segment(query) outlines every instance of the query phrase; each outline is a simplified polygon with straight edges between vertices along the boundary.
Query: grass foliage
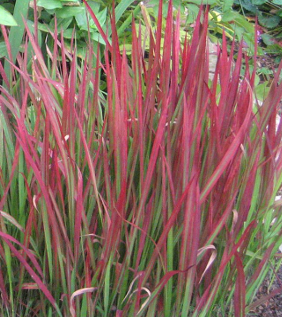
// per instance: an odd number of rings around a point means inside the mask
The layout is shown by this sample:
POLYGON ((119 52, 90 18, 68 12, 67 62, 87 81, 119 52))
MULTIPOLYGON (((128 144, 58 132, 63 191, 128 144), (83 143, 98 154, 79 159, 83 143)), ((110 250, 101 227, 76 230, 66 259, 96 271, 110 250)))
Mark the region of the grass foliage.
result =
POLYGON ((267 97, 261 106, 257 105, 254 89, 255 69, 251 74, 247 66, 243 77, 240 73, 243 59, 249 65, 240 48, 235 66, 232 53, 228 57, 226 40, 223 35, 223 46, 218 51, 218 60, 213 80, 209 79, 209 54, 207 44, 208 12, 201 11, 196 22, 192 41, 179 42, 180 19, 173 20, 171 4, 167 15, 164 44, 162 48, 162 10, 159 11, 157 30, 154 34, 148 31, 150 42, 149 54, 145 57, 139 29, 132 24, 132 56, 120 51, 123 38, 118 38, 113 15, 112 24, 112 42, 108 42, 103 56, 89 44, 88 55, 82 60, 77 58, 74 41, 70 51, 66 49, 63 37, 55 30, 53 35, 55 46, 44 57, 34 35, 26 28, 27 43, 31 43, 34 52, 32 60, 27 57, 28 44, 12 66, 13 81, 9 80, 0 63, 0 73, 4 83, 0 88, 0 269, 0 316, 166 316, 217 316, 220 312, 225 316, 244 316, 252 307, 252 299, 269 268, 270 262, 282 241, 282 220, 280 202, 273 203, 282 181, 281 123, 276 128, 276 119, 282 88, 276 75, 267 97), (100 89, 101 77, 107 83, 105 91, 100 89))

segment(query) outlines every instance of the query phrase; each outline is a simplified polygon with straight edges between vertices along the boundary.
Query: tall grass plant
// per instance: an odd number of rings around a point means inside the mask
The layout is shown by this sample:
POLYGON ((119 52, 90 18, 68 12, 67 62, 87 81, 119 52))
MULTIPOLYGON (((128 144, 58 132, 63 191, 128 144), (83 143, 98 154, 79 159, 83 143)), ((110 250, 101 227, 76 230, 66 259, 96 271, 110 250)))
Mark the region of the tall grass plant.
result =
POLYGON ((132 52, 129 58, 120 48, 121 40, 116 33, 114 14, 112 20, 112 42, 108 43, 102 60, 99 49, 94 51, 90 43, 86 59, 77 59, 75 42, 68 51, 59 32, 54 33, 55 48, 44 57, 36 40, 26 26, 26 35, 34 51, 31 66, 26 52, 17 56, 17 66, 11 62, 14 86, 10 85, 2 64, 0 70, 5 86, 0 86, 0 270, 0 316, 166 316, 244 316, 253 306, 253 297, 265 276, 282 241, 281 229, 282 225, 281 205, 274 200, 281 186, 282 153, 281 148, 282 124, 276 125, 282 90, 277 74, 262 105, 257 105, 254 87, 255 70, 240 74, 243 60, 248 66, 248 59, 240 48, 235 66, 233 66, 233 49, 228 56, 225 35, 222 48, 218 48, 218 59, 213 80, 209 79, 209 55, 207 43, 208 11, 201 11, 196 22, 192 40, 181 44, 179 39, 180 19, 173 20, 172 5, 168 9, 164 42, 162 42, 162 8, 160 4, 156 34, 148 32, 150 39, 149 55, 145 55, 140 30, 132 23, 132 52), (106 90, 100 90, 101 77, 106 80, 106 90))

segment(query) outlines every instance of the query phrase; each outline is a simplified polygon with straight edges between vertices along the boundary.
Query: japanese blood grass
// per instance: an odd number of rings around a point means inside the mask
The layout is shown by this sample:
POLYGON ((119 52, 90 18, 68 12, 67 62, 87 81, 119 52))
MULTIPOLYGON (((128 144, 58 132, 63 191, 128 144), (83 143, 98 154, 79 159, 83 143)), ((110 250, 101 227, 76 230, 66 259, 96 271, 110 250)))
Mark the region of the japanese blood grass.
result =
POLYGON ((282 182, 281 123, 276 130, 275 121, 282 92, 277 75, 262 106, 254 108, 254 73, 250 74, 247 66, 243 78, 240 74, 243 57, 241 48, 234 68, 232 55, 228 57, 225 38, 218 52, 218 60, 213 81, 209 80, 207 36, 207 13, 202 13, 197 19, 192 42, 179 43, 179 18, 173 22, 171 5, 168 10, 165 44, 161 49, 162 12, 160 8, 158 27, 155 37, 151 34, 150 50, 145 60, 139 32, 132 23, 132 52, 130 60, 119 50, 120 40, 112 21, 112 41, 102 57, 89 46, 89 55, 78 63, 74 47, 72 53, 66 50, 62 36, 53 33, 56 47, 45 57, 27 28, 27 36, 34 49, 34 57, 30 65, 26 54, 18 55, 18 67, 13 66, 17 89, 1 88, 0 102, 1 106, 0 242, 0 266, 1 316, 190 316, 244 316, 252 307, 253 296, 266 274, 281 242, 281 208, 273 202, 282 182), (103 93, 99 90, 101 77, 106 78, 107 90, 103 93), (93 66, 93 54, 97 63, 93 66))

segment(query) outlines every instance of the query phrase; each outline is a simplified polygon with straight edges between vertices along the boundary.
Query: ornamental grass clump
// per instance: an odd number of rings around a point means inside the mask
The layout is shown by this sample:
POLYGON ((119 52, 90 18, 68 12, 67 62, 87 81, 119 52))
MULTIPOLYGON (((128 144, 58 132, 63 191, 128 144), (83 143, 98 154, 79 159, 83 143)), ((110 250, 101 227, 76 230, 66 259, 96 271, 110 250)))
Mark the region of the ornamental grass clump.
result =
POLYGON ((233 67, 233 48, 228 56, 226 39, 218 50, 218 59, 213 79, 209 80, 207 34, 208 13, 202 10, 197 20, 192 40, 179 43, 180 17, 174 20, 170 4, 164 34, 162 30, 162 11, 160 6, 157 30, 154 35, 148 27, 150 50, 144 53, 140 30, 132 23, 132 51, 130 56, 120 49, 123 39, 117 37, 113 15, 111 40, 102 34, 107 45, 104 50, 93 51, 91 44, 84 59, 77 58, 74 41, 71 52, 65 48, 63 37, 56 30, 53 35, 55 46, 47 49, 46 57, 40 50, 35 36, 26 27, 26 36, 33 49, 33 57, 29 60, 28 45, 18 57, 16 65, 11 64, 12 82, 0 64, 0 71, 3 82, 1 87, 0 156, 0 270, 0 316, 165 316, 244 316, 254 307, 253 298, 269 269, 282 240, 282 225, 281 204, 274 201, 282 182, 281 123, 275 126, 282 89, 277 73, 266 100, 259 107, 254 92, 255 70, 250 72, 247 58, 240 47, 236 63, 233 67), (244 76, 240 72, 243 61, 246 65, 244 76), (161 44, 162 33, 165 45, 161 44))

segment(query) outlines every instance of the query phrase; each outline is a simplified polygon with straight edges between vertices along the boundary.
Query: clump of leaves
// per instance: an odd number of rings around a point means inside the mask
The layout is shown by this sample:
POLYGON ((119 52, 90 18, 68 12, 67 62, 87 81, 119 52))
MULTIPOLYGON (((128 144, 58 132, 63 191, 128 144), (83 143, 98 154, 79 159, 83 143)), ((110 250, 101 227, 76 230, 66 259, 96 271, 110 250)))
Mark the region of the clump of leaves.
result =
POLYGON ((207 37, 208 27, 208 12, 200 11, 191 41, 180 42, 180 18, 173 19, 173 11, 170 3, 166 20, 165 45, 161 45, 163 16, 161 3, 155 35, 150 33, 149 57, 145 60, 141 32, 132 24, 132 54, 129 62, 125 50, 121 53, 113 14, 111 43, 107 38, 90 7, 86 5, 107 46, 101 63, 100 51, 89 45, 89 52, 83 60, 77 58, 75 45, 71 53, 66 50, 63 37, 54 32, 54 50, 44 57, 35 38, 27 27, 26 32, 34 51, 31 70, 28 65, 26 44, 25 53, 17 56, 18 67, 13 65, 13 86, 0 66, 0 72, 7 88, 1 87, 0 163, 0 264, 1 316, 46 316, 54 314, 61 316, 213 316, 218 315, 243 316, 250 309, 254 294, 268 270, 270 262, 282 241, 281 206, 273 202, 282 182, 282 155, 281 148, 282 124, 275 125, 282 88, 276 76, 267 97, 261 106, 256 105, 254 94, 255 72, 240 74, 243 56, 241 46, 234 68, 232 52, 228 57, 225 35, 222 48, 218 50, 218 61, 213 79, 209 80, 207 37), (99 89, 101 73, 106 74, 107 94, 101 94, 99 89), (97 61, 93 67, 93 55, 97 61))
POLYGON ((240 8, 242 13, 258 17, 259 24, 268 29, 272 29, 277 28, 281 21, 281 17, 282 1, 280 0, 275 0, 271 1, 267 0, 254 0, 250 1, 244 0, 234 0, 234 4, 239 8, 240 8))
POLYGON ((282 28, 281 30, 282 5, 282 1, 280 0, 269 1, 265 0, 255 0, 250 2, 245 0, 241 1, 235 0, 234 2, 235 6, 234 7, 245 16, 249 20, 257 18, 260 26, 260 37, 262 41, 264 48, 264 52, 273 56, 279 56, 279 62, 281 59, 282 51, 281 46, 282 28))
MULTIPOLYGON (((184 1, 172 0, 175 14, 176 16, 178 9, 180 13, 181 27, 180 29, 183 34, 188 31, 188 35, 193 32, 194 24, 200 10, 200 6, 205 4, 209 9, 209 37, 214 43, 221 41, 223 32, 231 41, 235 39, 238 41, 244 40, 248 47, 249 56, 254 54, 255 46, 254 42, 255 32, 254 23, 249 22, 245 17, 233 8, 233 0, 224 1, 216 0, 206 0, 202 1, 196 0, 184 1)), ((156 20, 159 0, 154 0, 152 1, 144 1, 144 4, 147 10, 147 15, 151 17, 153 22, 156 20)), ((164 12, 167 12, 168 5, 169 1, 164 1, 164 12)))
MULTIPOLYGON (((63 33, 66 47, 70 48, 74 30, 78 56, 83 57, 87 49, 87 44, 89 36, 94 45, 101 44, 105 44, 94 22, 90 19, 83 3, 79 0, 20 0, 13 3, 4 1, 3 6, 0 6, 0 24, 5 25, 12 26, 11 32, 17 32, 20 42, 15 43, 15 47, 19 50, 24 42, 21 32, 17 24, 23 25, 22 16, 28 20, 29 28, 33 31, 34 22, 36 23, 37 35, 38 39, 44 44, 48 40, 49 46, 53 45, 52 35, 55 29, 63 33), (15 20, 12 15, 16 18, 15 20)), ((135 16, 141 11, 139 6, 132 6, 133 0, 114 1, 110 0, 109 1, 89 0, 88 4, 96 14, 98 20, 105 33, 107 33, 110 39, 111 31, 109 17, 109 13, 115 3, 115 11, 117 27, 120 33, 127 29, 131 21, 131 13, 135 16)), ((3 36, 0 36, 0 57, 7 56, 7 52, 3 36)), ((11 45, 16 41, 11 39, 11 45)))

